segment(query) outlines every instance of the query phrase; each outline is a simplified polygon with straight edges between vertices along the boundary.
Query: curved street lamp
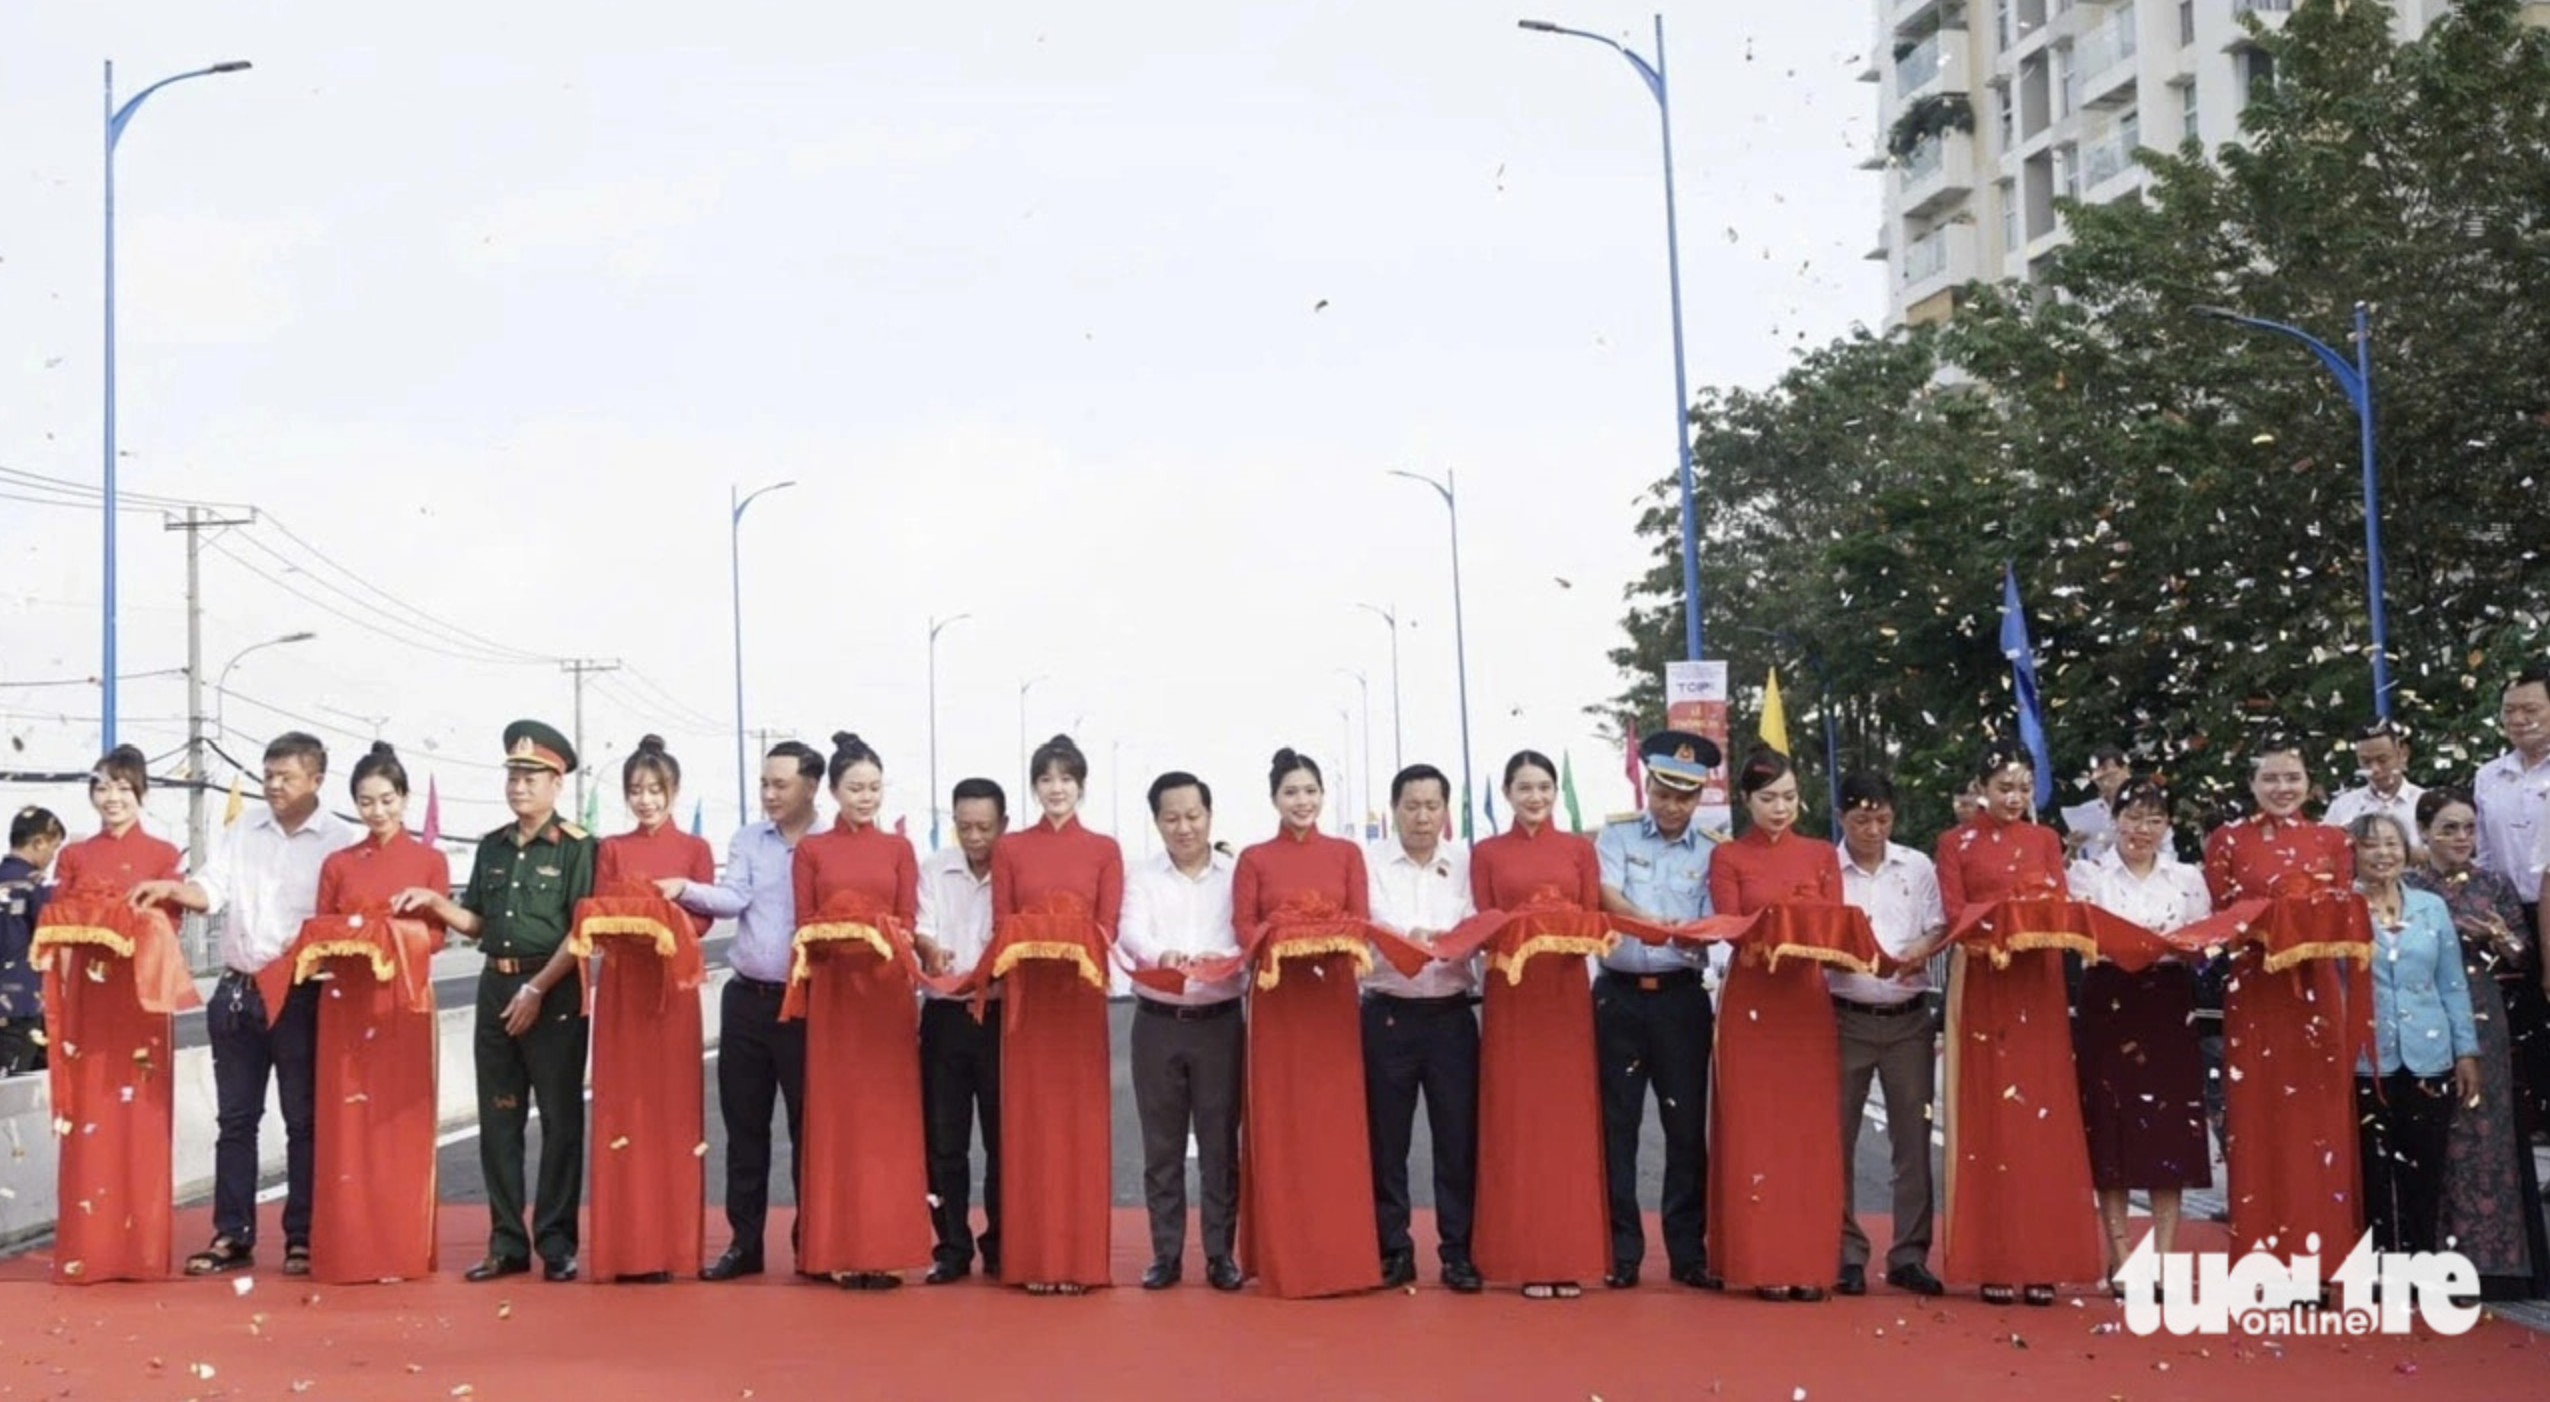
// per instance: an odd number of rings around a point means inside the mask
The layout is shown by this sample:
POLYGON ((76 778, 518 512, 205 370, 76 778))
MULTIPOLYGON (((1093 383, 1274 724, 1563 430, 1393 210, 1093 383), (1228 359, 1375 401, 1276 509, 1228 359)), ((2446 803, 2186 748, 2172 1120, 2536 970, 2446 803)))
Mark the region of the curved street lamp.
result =
POLYGON ((739 488, 730 483, 730 564, 733 611, 734 688, 735 696, 736 794, 738 806, 738 827, 749 823, 751 809, 746 806, 747 772, 743 668, 742 614, 740 596, 740 522, 747 507, 762 495, 795 486, 793 479, 770 484, 739 496, 739 488))
POLYGON ((930 815, 929 837, 931 850, 935 852, 940 845, 941 835, 940 825, 941 801, 938 772, 938 713, 936 703, 936 646, 940 632, 952 624, 969 619, 971 614, 961 613, 945 619, 931 618, 928 627, 928 655, 927 672, 930 815))

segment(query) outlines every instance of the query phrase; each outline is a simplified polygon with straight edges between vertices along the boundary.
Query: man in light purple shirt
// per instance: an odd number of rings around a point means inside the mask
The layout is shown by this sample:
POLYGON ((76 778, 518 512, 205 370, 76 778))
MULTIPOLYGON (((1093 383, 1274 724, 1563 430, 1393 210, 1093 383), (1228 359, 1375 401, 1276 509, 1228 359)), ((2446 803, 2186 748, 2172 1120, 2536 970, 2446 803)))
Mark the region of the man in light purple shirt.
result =
POLYGON ((670 878, 657 883, 666 896, 695 913, 738 922, 728 957, 732 974, 721 995, 718 1091, 727 1140, 726 1209, 733 1235, 726 1251, 702 1272, 703 1280, 724 1281, 762 1273, 775 1102, 783 1097, 792 1151, 792 1184, 799 1192, 806 1052, 805 1023, 779 1019, 791 963, 795 926, 793 860, 795 845, 815 825, 815 799, 825 772, 824 758, 803 742, 786 741, 768 751, 760 779, 760 798, 767 819, 744 827, 732 839, 724 874, 715 885, 670 878))
MULTIPOLYGON (((1365 979, 1361 1023, 1379 1246, 1385 1283, 1395 1289, 1415 1282, 1408 1165, 1420 1092, 1427 1107, 1441 1278, 1452 1291, 1476 1294, 1484 1283, 1469 1255, 1476 1162, 1479 1027, 1473 1008, 1479 983, 1474 959, 1431 962, 1411 978, 1377 959, 1365 979)), ((1465 851, 1442 841, 1449 796, 1449 779, 1434 766, 1418 764, 1395 775, 1391 791, 1396 839, 1378 845, 1366 859, 1370 910, 1374 922, 1422 943, 1443 935, 1473 913, 1465 851)))

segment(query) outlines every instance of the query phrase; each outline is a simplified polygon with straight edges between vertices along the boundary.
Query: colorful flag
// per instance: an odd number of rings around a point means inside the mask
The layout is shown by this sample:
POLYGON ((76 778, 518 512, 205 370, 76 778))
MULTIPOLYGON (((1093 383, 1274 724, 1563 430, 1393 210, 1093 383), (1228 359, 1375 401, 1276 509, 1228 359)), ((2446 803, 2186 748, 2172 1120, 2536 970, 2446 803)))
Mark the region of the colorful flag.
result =
POLYGON ((435 779, 429 775, 429 786, 421 836, 422 843, 430 846, 438 842, 441 835, 441 824, 438 787, 435 779))
POLYGON ((2000 647, 2012 665, 2019 737, 2034 763, 2034 805, 2041 809, 2052 801, 2054 780, 2039 701, 2038 678, 2014 569, 2005 561, 2005 588, 2000 627, 2000 647))
POLYGON ((695 800, 694 811, 689 828, 690 834, 694 836, 702 836, 704 817, 703 800, 695 800))
POLYGON ((1579 803, 1572 767, 1572 751, 1562 751, 1562 798, 1566 810, 1571 831, 1582 833, 1583 827, 1579 803))
POLYGON ((894 828, 895 836, 908 839, 907 821, 905 815, 898 815, 894 828))
POLYGON ((1785 711, 1774 668, 1769 670, 1763 701, 1760 728, 1760 739, 1765 746, 1785 756, 1791 754, 1785 711))
POLYGON ((225 828, 235 823, 241 816, 244 810, 243 791, 244 775, 234 774, 233 782, 230 788, 222 819, 222 823, 225 828))
POLYGON ((589 833, 598 830, 599 787, 590 787, 585 794, 580 824, 589 833))
POLYGON ((1462 810, 1460 826, 1460 835, 1464 841, 1474 841, 1473 812, 1474 808, 1470 786, 1466 778, 1462 790, 1462 810))
POLYGON ((1640 738, 1635 722, 1631 720, 1624 723, 1625 742, 1624 772, 1633 793, 1633 805, 1644 808, 1644 799, 1641 766, 1640 738))

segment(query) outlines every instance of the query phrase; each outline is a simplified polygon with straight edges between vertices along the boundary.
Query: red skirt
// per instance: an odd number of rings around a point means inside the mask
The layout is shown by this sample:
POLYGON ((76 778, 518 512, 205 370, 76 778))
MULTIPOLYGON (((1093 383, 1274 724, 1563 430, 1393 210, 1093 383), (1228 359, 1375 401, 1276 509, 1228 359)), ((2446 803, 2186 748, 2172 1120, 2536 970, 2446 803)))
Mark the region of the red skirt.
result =
POLYGON ((2104 1277, 2105 1254, 2095 1210, 2060 949, 2011 950, 2008 967, 1996 969, 1987 954, 1959 949, 1953 965, 1946 1058, 1951 1101, 1948 1123, 1945 1273, 1955 1281, 2005 1285, 2096 1281, 2104 1277))
POLYGON ((1839 1041, 1823 963, 1801 958, 1785 959, 1776 969, 1745 956, 1731 966, 1716 1019, 1715 1084, 1710 1095, 1708 1261, 1733 1286, 1822 1286, 1833 1271, 1839 1247, 1836 1227, 1846 1208, 1840 1165, 1844 1165, 1838 1117, 1804 1112, 1803 1107, 1840 1102, 1839 1041))
POLYGON ((1482 1037, 1478 1172, 1473 1255, 1482 1274, 1499 1281, 1529 1284, 1595 1281, 1609 1269, 1609 1231, 1591 1001, 1583 959, 1545 955, 1528 960, 1519 985, 1497 972, 1487 980, 1482 1037))
POLYGON ((1003 1017, 1001 1087, 1003 1280, 1011 1284, 1109 1284, 1111 1191, 1109 1046, 1105 992, 1084 980, 1075 964, 1060 960, 1024 959, 1003 979, 1003 1017))
POLYGON ((317 1017, 311 1263, 313 1279, 340 1284, 426 1279, 436 1270, 437 1028, 434 1012, 414 1009, 395 981, 381 981, 365 957, 337 957, 325 961, 331 976, 322 986, 317 1017))
POLYGON ((50 1093, 59 1153, 54 1281, 64 1284, 163 1279, 170 1271, 172 1222, 173 1043, 171 1015, 145 1011, 140 1004, 133 961, 87 945, 62 948, 46 978, 50 1093))
POLYGON ((623 1276, 696 1272, 704 1254, 703 1016, 698 994, 678 987, 669 961, 635 940, 617 939, 605 943, 592 1020, 592 1126, 586 1141, 591 1167, 591 1217, 584 1269, 589 1279, 606 1283, 623 1276))
POLYGON ((1359 994, 1351 955, 1285 960, 1277 987, 1253 991, 1248 1011, 1240 1256, 1268 1293, 1288 1299, 1328 1296, 1378 1288, 1380 1279, 1361 1048, 1359 994))
POLYGON ((2264 973, 2254 948, 2242 950, 2232 971, 2225 1000, 2225 1150, 2233 1252, 2260 1250, 2287 1260, 2316 1251, 2327 1273, 2364 1231, 2353 1085, 2342 1026, 2346 997, 2338 962, 2311 959, 2282 973, 2264 973))
POLYGON ((802 1269, 820 1273, 897 1271, 927 1265, 934 1240, 928 1206, 917 1034, 917 1003, 905 969, 863 945, 845 942, 812 954, 808 1008, 804 1170, 799 1253, 802 1269))

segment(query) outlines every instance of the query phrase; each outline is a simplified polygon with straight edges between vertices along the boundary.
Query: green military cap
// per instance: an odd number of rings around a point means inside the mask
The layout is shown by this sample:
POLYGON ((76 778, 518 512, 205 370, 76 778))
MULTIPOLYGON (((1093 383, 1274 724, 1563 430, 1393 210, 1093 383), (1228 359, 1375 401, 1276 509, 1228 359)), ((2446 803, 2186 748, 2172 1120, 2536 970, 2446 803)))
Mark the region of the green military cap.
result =
POLYGON ((563 776, 573 772, 578 765, 574 747, 562 733, 547 724, 532 720, 518 720, 504 730, 505 764, 508 768, 547 769, 563 776))

